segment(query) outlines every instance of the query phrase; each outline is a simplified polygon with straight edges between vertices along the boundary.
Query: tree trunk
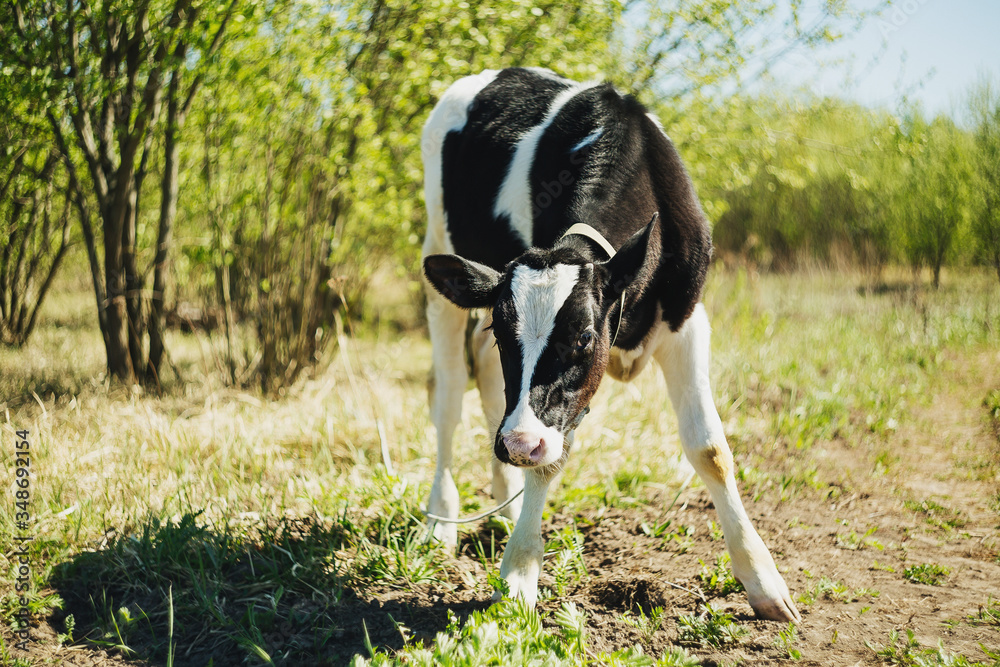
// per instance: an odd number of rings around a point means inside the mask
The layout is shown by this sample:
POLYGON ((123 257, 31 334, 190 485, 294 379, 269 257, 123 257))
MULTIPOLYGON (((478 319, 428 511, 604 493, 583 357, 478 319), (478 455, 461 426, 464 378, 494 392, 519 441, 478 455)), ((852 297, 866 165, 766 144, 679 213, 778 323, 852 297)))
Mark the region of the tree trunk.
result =
POLYGON ((146 371, 147 379, 159 383, 159 371, 165 349, 164 340, 164 314, 167 268, 173 225, 176 215, 176 208, 178 192, 178 150, 175 128, 169 121, 165 139, 165 162, 163 179, 161 185, 161 205, 160 220, 154 264, 153 289, 150 301, 150 309, 148 326, 149 342, 149 354, 146 371))
POLYGON ((138 270, 136 254, 136 219, 137 215, 135 195, 133 195, 126 206, 125 219, 122 231, 122 267, 124 274, 126 313, 128 318, 127 323, 129 354, 133 370, 138 379, 144 375, 142 311, 142 294, 143 282, 138 270))
POLYGON ((124 200, 112 204, 104 211, 105 281, 107 298, 106 313, 107 332, 105 337, 109 372, 115 377, 130 385, 134 384, 136 378, 129 347, 128 312, 126 301, 126 282, 123 267, 122 236, 122 227, 124 220, 124 200))
POLYGON ((96 248, 96 241, 89 215, 89 209, 83 202, 81 193, 74 193, 74 201, 79 212, 88 258, 95 298, 97 302, 98 318, 99 327, 107 350, 110 346, 108 338, 107 309, 106 292, 101 280, 100 269, 100 263, 96 248))
POLYGON ((219 300, 222 306, 223 314, 224 331, 226 339, 226 349, 225 360, 231 386, 236 384, 235 335, 235 326, 230 287, 230 273, 229 266, 224 259, 216 270, 216 280, 219 300))
POLYGON ((946 250, 940 243, 939 248, 934 259, 933 284, 933 289, 938 290, 940 285, 940 275, 946 250))
POLYGON ((92 224, 91 212, 66 140, 59 123, 53 112, 50 110, 45 114, 52 128, 56 143, 67 171, 72 199, 78 212, 87 252, 88 260, 97 308, 99 326, 106 349, 110 349, 107 320, 106 291, 101 279, 100 262, 96 247, 96 240, 92 224))
POLYGON ((23 343, 29 337, 34 329, 38 313, 50 288, 70 242, 69 205, 68 195, 62 215, 62 234, 60 246, 53 259, 45 278, 42 283, 31 314, 23 333, 23 343))
POLYGON ((179 106, 178 96, 181 79, 181 69, 173 71, 168 93, 168 108, 164 139, 164 170, 161 182, 161 199, 159 227, 153 268, 154 273, 148 325, 149 353, 146 370, 146 380, 159 384, 160 368, 165 349, 164 338, 164 315, 167 267, 173 227, 176 216, 178 192, 179 162, 178 137, 185 113, 179 106))

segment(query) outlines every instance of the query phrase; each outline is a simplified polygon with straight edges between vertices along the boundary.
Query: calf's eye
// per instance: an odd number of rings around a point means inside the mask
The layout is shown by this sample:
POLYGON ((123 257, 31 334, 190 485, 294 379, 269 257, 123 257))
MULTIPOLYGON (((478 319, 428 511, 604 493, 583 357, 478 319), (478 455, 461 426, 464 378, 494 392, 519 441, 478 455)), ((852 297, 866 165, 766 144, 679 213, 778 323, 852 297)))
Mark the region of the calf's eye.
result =
POLYGON ((576 349, 579 351, 583 351, 589 348, 592 343, 593 339, 593 334, 590 330, 586 330, 580 334, 577 340, 576 345, 576 349))

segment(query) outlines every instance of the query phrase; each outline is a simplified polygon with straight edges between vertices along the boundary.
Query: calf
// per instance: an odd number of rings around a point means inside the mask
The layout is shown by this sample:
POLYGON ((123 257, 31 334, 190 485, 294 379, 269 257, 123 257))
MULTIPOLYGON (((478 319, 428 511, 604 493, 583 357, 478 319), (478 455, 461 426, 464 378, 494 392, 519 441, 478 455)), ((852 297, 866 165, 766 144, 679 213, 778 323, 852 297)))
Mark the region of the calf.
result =
MULTIPOLYGON (((633 97, 620 95, 610 84, 573 82, 544 69, 514 68, 466 77, 452 84, 431 113, 422 136, 428 228, 423 248, 428 301, 427 312, 433 351, 431 413, 437 432, 438 458, 428 511, 441 517, 457 518, 460 500, 451 474, 453 433, 459 421, 467 375, 464 350, 468 309, 487 310, 471 338, 475 375, 488 421, 497 427, 494 444, 493 495, 500 502, 525 492, 503 512, 517 522, 502 558, 501 573, 513 595, 535 604, 543 551, 541 517, 550 481, 567 460, 576 429, 605 372, 624 382, 636 376, 652 358, 665 375, 685 454, 709 490, 719 515, 736 578, 742 582, 758 615, 777 621, 799 620, 799 615, 767 549, 746 515, 733 475, 733 460, 711 393, 709 379, 709 323, 700 301, 711 252, 710 229, 680 158, 657 121, 633 97)), ((457 540, 455 525, 431 520, 434 535, 450 546, 457 540)))

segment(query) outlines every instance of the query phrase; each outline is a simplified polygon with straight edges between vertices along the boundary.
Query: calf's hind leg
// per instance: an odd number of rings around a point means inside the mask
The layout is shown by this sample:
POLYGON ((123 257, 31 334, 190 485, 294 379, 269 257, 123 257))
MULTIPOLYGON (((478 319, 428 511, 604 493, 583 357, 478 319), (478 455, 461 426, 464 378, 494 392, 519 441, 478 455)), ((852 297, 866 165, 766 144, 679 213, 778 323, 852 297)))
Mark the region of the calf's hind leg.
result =
POLYGON ((800 620, 798 612, 766 546, 754 528, 743 506, 734 477, 734 461, 725 437, 721 421, 712 398, 709 377, 710 328, 704 308, 700 303, 678 332, 665 335, 655 354, 666 378, 671 401, 678 418, 681 442, 686 456, 708 489, 717 510, 731 558, 734 575, 745 587, 751 605, 760 617, 784 622, 800 620))

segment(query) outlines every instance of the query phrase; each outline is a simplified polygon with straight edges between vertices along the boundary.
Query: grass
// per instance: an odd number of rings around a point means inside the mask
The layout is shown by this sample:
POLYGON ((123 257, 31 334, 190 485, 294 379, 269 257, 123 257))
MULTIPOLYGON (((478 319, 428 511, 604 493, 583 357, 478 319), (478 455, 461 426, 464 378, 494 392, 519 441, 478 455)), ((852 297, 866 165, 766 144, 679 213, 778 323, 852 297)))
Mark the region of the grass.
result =
POLYGON ((673 519, 666 519, 662 521, 653 523, 645 522, 640 523, 640 529, 643 535, 661 539, 657 548, 663 550, 673 550, 679 554, 686 553, 694 543, 691 537, 694 533, 694 529, 690 526, 682 524, 672 529, 673 519))
POLYGON ((913 630, 906 629, 904 640, 896 630, 890 631, 888 644, 876 645, 866 642, 869 648, 873 651, 883 664, 896 665, 904 667, 1000 667, 1000 652, 981 645, 980 647, 989 661, 971 660, 965 656, 947 651, 941 642, 934 648, 923 648, 916 639, 913 630))
POLYGON ((880 596, 880 590, 868 588, 859 588, 852 590, 846 585, 839 581, 823 576, 817 580, 815 584, 798 595, 796 599, 799 603, 808 606, 813 604, 822 599, 826 599, 835 602, 853 602, 864 597, 873 599, 880 596))
POLYGON ((574 526, 568 526, 556 532, 552 539, 546 544, 545 551, 550 557, 547 561, 547 566, 554 579, 554 588, 552 592, 557 596, 563 596, 568 587, 577 584, 587 576, 587 569, 583 558, 584 538, 574 526))
POLYGON ((736 622, 733 615, 719 610, 709 604, 703 606, 699 614, 683 615, 678 619, 679 639, 681 643, 719 648, 731 644, 738 644, 748 635, 749 630, 736 622))
MULTIPOLYGON (((401 587, 433 578, 438 550, 427 543, 399 544, 396 536, 413 534, 415 506, 407 504, 397 517, 384 505, 385 515, 365 523, 317 517, 284 518, 249 529, 234 523, 208 525, 197 515, 187 514, 175 521, 151 517, 133 533, 115 536, 102 550, 82 553, 55 571, 51 584, 67 593, 67 601, 92 630, 85 639, 94 644, 132 654, 134 641, 140 643, 144 654, 165 655, 171 653, 173 628, 161 628, 164 619, 176 619, 177 633, 189 641, 206 620, 211 633, 244 649, 249 654, 261 655, 264 636, 281 626, 296 629, 299 641, 322 647, 337 624, 332 612, 349 582, 355 585, 382 580, 401 587), (97 598, 87 591, 102 590, 97 598)), ((294 661, 303 647, 289 647, 277 657, 294 661)), ((411 503, 417 499, 402 497, 397 502, 411 503)), ((370 500, 376 508, 380 501, 373 495, 370 500)))
POLYGON ((904 570, 903 575, 905 579, 917 583, 937 586, 942 585, 950 573, 949 568, 933 563, 926 563, 908 567, 904 570))
POLYGON ((995 389, 990 391, 984 399, 984 405, 987 409, 990 419, 997 423, 1000 423, 1000 389, 995 389))
POLYGON ((819 599, 826 598, 835 601, 843 601, 849 598, 849 591, 848 587, 839 581, 832 580, 824 576, 819 579, 815 585, 798 596, 797 601, 805 605, 810 605, 815 603, 819 599))
POLYGON ((877 527, 873 526, 868 529, 864 534, 860 535, 854 531, 847 533, 839 533, 836 537, 836 545, 841 548, 852 550, 859 550, 867 548, 872 548, 881 551, 885 547, 877 540, 871 536, 877 531, 877 527))
POLYGON ((907 509, 915 513, 924 515, 927 524, 949 532, 962 527, 966 525, 967 521, 959 511, 947 507, 933 499, 929 498, 922 501, 907 501, 903 503, 907 509))
POLYGON ((1000 601, 990 596, 985 605, 980 606, 978 613, 968 616, 969 622, 975 625, 984 625, 1000 627, 1000 601))
MULTIPOLYGON (((28 597, 32 619, 48 621, 66 642, 159 661, 208 662, 214 651, 231 652, 250 662, 309 664, 320 658, 386 664, 473 664, 487 654, 503 665, 523 662, 648 664, 650 657, 634 647, 595 648, 585 610, 554 599, 552 613, 525 610, 512 602, 457 615, 429 640, 415 643, 412 631, 399 625, 391 638, 371 632, 361 658, 334 653, 338 634, 348 631, 339 610, 369 590, 408 592, 464 583, 485 600, 492 589, 507 525, 465 526, 460 536, 479 568, 457 572, 453 555, 427 542, 420 525, 435 461, 424 386, 431 353, 425 334, 375 322, 337 351, 330 368, 304 378, 293 392, 273 399, 223 385, 216 363, 215 341, 202 335, 169 333, 168 347, 186 383, 168 382, 159 398, 113 385, 104 377, 102 344, 94 327, 92 298, 64 291, 50 299, 35 338, 23 350, 0 350, 0 437, 9 442, 16 429, 28 429, 37 466, 32 482, 32 578, 28 597), (384 444, 398 474, 388 475, 381 459, 384 444)), ((715 271, 705 300, 714 326, 712 371, 715 397, 737 458, 743 498, 790 502, 811 497, 834 503, 850 494, 854 479, 876 477, 889 485, 906 476, 905 461, 893 456, 893 437, 928 400, 935 379, 951 353, 1000 347, 998 327, 982 323, 983 302, 993 288, 979 276, 957 282, 938 293, 860 295, 849 278, 820 273, 789 277, 715 271), (855 454, 851 467, 818 456, 829 442, 846 443, 855 454)), ((674 497, 677 433, 661 376, 648 370, 632 385, 604 382, 576 436, 582 452, 571 458, 551 503, 571 515, 643 507, 654 496, 674 497)), ((695 613, 643 611, 639 617, 628 617, 646 641, 675 629, 687 648, 663 648, 652 658, 664 665, 698 664, 697 651, 745 642, 745 630, 731 614, 704 606, 695 613)), ((456 476, 467 511, 491 504, 481 492, 489 480, 489 459, 475 450, 491 437, 474 392, 468 392, 456 438, 456 476)), ((590 579, 583 532, 572 525, 547 535, 546 569, 555 599, 570 594, 590 579)), ((698 530, 666 514, 640 528, 672 557, 692 559, 697 537, 713 540, 711 554, 721 549, 718 525, 698 530)), ((691 574, 708 594, 720 597, 739 590, 724 554, 691 574)), ((821 579, 806 594, 812 602, 860 597, 833 579, 821 579)), ((0 571, 0 615, 10 624, 16 607, 11 569, 0 571)), ((909 510, 958 529, 956 517, 927 498, 909 510)), ((843 532, 846 549, 876 548, 870 533, 843 532)), ((0 505, 0 542, 12 539, 13 506, 0 505)), ((778 646, 788 658, 802 641, 787 633, 778 646)), ((7 447, 0 456, 6 471, 13 467, 7 447)), ((390 613, 373 606, 366 620, 390 613)))
POLYGON ((648 642, 662 627, 666 610, 662 607, 655 607, 651 609, 648 616, 643 609, 639 607, 637 616, 632 614, 631 610, 627 610, 621 617, 623 622, 627 625, 640 631, 644 639, 648 642))
MULTIPOLYGON (((523 665, 528 658, 536 664, 557 665, 575 665, 589 659, 587 644, 587 617, 572 603, 563 604, 552 618, 560 631, 552 633, 544 630, 541 615, 518 601, 506 600, 482 612, 474 612, 463 625, 454 619, 438 636, 433 648, 408 646, 391 656, 371 650, 369 657, 355 656, 350 665, 357 667, 363 666, 404 665, 459 667, 478 667, 486 664, 504 666, 523 665)), ((652 664, 639 648, 633 647, 619 651, 594 655, 596 661, 622 665, 652 664)), ((682 665, 699 664, 681 660, 687 657, 684 652, 677 652, 677 658, 656 663, 662 665, 682 665)))
POLYGON ((701 569, 698 575, 702 588, 704 592, 723 597, 730 593, 744 590, 742 585, 735 578, 730 567, 730 557, 728 553, 722 553, 717 556, 712 566, 707 565, 701 561, 701 569))
POLYGON ((802 656, 801 652, 793 646, 798 640, 798 632, 796 626, 791 622, 786 629, 779 631, 775 641, 775 645, 781 648, 791 660, 800 660, 802 656))

